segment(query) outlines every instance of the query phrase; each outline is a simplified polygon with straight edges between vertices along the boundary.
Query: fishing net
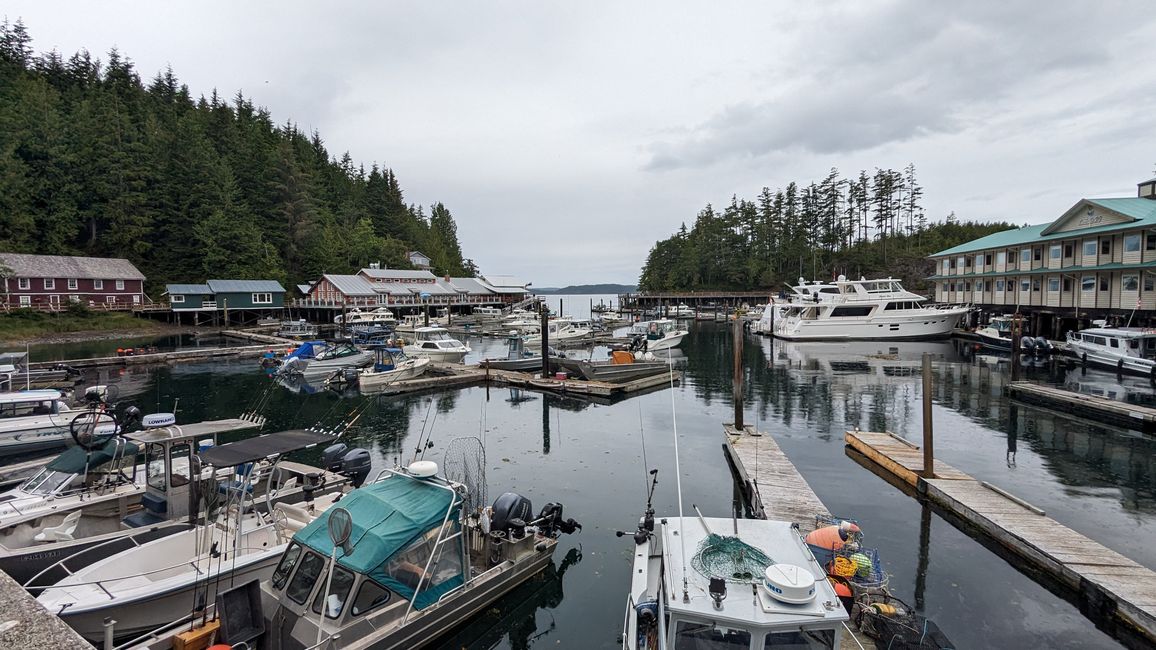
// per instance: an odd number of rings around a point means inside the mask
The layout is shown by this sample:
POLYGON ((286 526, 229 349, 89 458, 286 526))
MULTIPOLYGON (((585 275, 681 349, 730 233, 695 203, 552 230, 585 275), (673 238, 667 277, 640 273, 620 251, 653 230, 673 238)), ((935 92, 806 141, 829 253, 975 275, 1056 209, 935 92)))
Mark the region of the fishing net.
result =
POLYGON ((466 512, 476 512, 488 504, 487 488, 485 477, 485 453, 481 440, 476 437, 463 437, 450 440, 443 462, 443 469, 446 478, 466 486, 467 492, 462 499, 466 512))
POLYGON ((738 537, 722 536, 711 533, 700 544, 691 562, 693 568, 705 577, 721 578, 731 583, 759 583, 763 578, 766 568, 774 564, 774 560, 757 548, 742 541, 738 537))

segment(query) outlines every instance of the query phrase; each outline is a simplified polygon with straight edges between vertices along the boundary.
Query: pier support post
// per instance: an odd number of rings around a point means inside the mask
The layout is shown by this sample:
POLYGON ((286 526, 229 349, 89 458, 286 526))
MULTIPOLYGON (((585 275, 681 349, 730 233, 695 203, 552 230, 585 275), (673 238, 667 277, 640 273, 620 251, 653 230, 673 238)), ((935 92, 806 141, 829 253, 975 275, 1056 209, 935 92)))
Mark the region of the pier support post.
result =
POLYGON ((1020 365, 1021 343, 1022 331, 1022 318, 1018 312, 1013 316, 1011 336, 1011 381, 1019 381, 1021 368, 1020 365))
POLYGON ((548 316, 549 310, 544 301, 539 303, 540 313, 541 354, 542 360, 542 370, 541 375, 543 379, 548 378, 550 365, 549 358, 548 331, 548 316))
POLYGON ((743 367, 742 363, 743 343, 743 336, 742 321, 736 317, 733 327, 733 390, 734 412, 734 428, 740 432, 744 431, 743 410, 743 367))
POLYGON ((932 405, 932 366, 930 353, 924 352, 922 357, 923 401, 923 466, 922 477, 931 479, 935 477, 934 469, 932 405))

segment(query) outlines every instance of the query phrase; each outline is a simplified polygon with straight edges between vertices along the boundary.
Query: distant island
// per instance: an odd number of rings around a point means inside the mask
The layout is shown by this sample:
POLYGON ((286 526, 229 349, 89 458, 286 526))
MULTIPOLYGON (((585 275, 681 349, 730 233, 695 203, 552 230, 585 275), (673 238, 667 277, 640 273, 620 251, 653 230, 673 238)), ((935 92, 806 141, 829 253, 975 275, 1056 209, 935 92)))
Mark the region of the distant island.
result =
POLYGON ((599 294, 618 294, 635 292, 637 289, 636 285, 612 284, 588 284, 584 285, 572 285, 560 288, 548 287, 536 287, 531 289, 535 295, 576 295, 599 294))

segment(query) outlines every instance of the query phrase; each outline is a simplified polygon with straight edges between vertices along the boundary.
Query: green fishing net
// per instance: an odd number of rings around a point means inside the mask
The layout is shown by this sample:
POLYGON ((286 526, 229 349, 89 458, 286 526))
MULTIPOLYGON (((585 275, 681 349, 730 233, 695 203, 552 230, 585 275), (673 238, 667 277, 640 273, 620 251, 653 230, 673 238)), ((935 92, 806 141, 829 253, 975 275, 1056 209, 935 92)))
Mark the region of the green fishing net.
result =
POLYGON ((773 560, 759 549, 742 541, 738 537, 724 536, 711 533, 700 544, 691 562, 692 567, 706 578, 717 577, 733 583, 756 583, 762 580, 766 568, 774 564, 773 560))

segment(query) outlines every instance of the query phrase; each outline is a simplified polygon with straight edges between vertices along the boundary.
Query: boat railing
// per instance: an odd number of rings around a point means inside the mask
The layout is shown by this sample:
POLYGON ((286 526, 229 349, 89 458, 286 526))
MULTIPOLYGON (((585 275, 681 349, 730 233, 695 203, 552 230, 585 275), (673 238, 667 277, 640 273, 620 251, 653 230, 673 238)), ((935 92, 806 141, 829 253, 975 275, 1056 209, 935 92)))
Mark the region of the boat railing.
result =
POLYGON ((0 516, 16 513, 17 517, 34 513, 37 509, 48 506, 59 499, 81 495, 90 494, 94 497, 108 495, 107 489, 111 487, 114 494, 117 488, 126 485, 136 485, 130 480, 121 479, 113 480, 104 479, 97 485, 75 488, 52 494, 46 494, 41 496, 50 497, 33 504, 29 504, 27 512, 20 510, 16 504, 11 502, 0 503, 0 509, 9 508, 13 512, 4 512, 0 510, 0 516))

